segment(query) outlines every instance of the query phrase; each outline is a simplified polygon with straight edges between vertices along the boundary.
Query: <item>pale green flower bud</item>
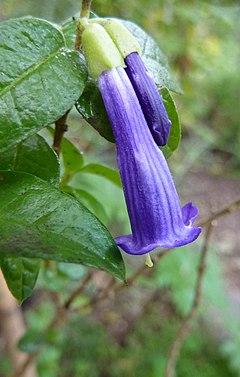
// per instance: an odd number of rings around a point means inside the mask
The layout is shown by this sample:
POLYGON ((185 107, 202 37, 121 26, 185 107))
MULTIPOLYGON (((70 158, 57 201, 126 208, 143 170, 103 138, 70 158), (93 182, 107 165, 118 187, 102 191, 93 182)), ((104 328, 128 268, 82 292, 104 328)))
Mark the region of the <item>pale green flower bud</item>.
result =
POLYGON ((139 43, 123 24, 116 20, 111 19, 107 21, 104 25, 105 28, 120 52, 123 58, 124 58, 133 52, 136 52, 141 53, 141 49, 139 43))
POLYGON ((94 78, 98 78, 101 73, 108 70, 121 66, 125 66, 123 59, 120 53, 109 35, 104 28, 104 27, 98 24, 89 23, 83 32, 82 37, 82 43, 84 52, 89 70, 91 74, 94 78))

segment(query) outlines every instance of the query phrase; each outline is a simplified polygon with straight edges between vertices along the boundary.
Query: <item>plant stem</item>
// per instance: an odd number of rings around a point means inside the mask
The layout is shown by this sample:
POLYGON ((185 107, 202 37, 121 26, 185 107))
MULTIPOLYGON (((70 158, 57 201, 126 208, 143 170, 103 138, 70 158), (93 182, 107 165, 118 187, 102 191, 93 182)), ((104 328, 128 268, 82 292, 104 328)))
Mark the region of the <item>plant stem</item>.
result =
MULTIPOLYGON (((112 294, 116 295, 116 294, 125 289, 130 288, 139 277, 144 276, 150 276, 154 273, 154 269, 151 269, 147 268, 145 264, 143 264, 138 268, 132 276, 127 280, 127 284, 124 283, 120 284, 114 284, 114 282, 110 281, 109 284, 104 291, 100 292, 100 294, 91 297, 88 302, 85 303, 72 311, 77 312, 87 308, 92 308, 97 304, 98 304, 106 299, 112 294)), ((165 249, 158 255, 153 258, 154 264, 155 265, 164 257, 172 251, 174 249, 165 249)))
POLYGON ((221 210, 217 212, 212 215, 206 220, 202 222, 199 224, 197 225, 203 227, 207 225, 213 221, 214 220, 227 214, 230 214, 236 210, 240 207, 240 197, 233 202, 221 210))
POLYGON ((68 110, 64 115, 55 122, 55 131, 54 135, 53 148, 59 157, 61 150, 61 143, 65 132, 67 131, 68 127, 66 123, 67 117, 70 110, 68 110))
POLYGON ((76 298, 84 291, 87 285, 91 279, 92 277, 92 271, 90 270, 83 280, 80 286, 75 290, 74 290, 70 296, 65 302, 63 306, 66 310, 68 310, 75 299, 76 298))
MULTIPOLYGON (((89 18, 92 0, 82 0, 81 12, 80 13, 80 18, 89 18)), ((81 23, 80 23, 78 19, 77 26, 75 44, 75 50, 80 51, 81 49, 81 37, 83 30, 81 23)))
POLYGON ((92 0, 82 0, 82 5, 81 10, 80 17, 84 17, 89 18, 90 14, 90 12, 92 0))

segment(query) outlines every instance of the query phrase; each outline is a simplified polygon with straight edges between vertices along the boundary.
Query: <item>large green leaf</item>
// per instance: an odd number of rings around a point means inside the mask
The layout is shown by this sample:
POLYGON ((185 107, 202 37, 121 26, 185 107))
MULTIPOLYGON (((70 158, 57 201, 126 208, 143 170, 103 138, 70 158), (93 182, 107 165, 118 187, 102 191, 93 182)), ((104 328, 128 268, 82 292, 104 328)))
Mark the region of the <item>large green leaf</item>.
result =
POLYGON ((12 293, 15 298, 21 303, 28 297, 30 296, 35 285, 37 278, 40 266, 40 261, 37 259, 24 258, 18 257, 20 258, 2 258, 0 261, 1 268, 9 289, 12 293))
POLYGON ((59 184, 59 161, 56 154, 53 150, 41 136, 35 134, 22 142, 18 144, 10 150, 4 152, 0 154, 0 170, 10 170, 26 172, 36 176, 52 184, 57 185, 59 184))
POLYGON ((168 140, 167 145, 161 148, 166 158, 169 158, 174 151, 178 148, 181 138, 181 127, 175 103, 168 89, 163 87, 160 91, 166 109, 170 120, 171 120, 172 124, 171 128, 170 129, 170 134, 168 140))
MULTIPOLYGON (((35 175, 52 184, 58 185, 59 181, 59 162, 55 153, 52 149, 41 136, 36 134, 16 145, 10 152, 9 150, 0 154, 0 169, 6 169, 26 172, 35 175)), ((23 258, 11 258, 1 258, 1 267, 8 286, 13 295, 20 303, 26 299, 31 293, 35 285, 41 263, 37 259, 23 258)))
POLYGON ((108 218, 105 209, 101 202, 99 201, 92 195, 87 191, 85 190, 78 189, 74 190, 74 188, 72 191, 76 198, 80 200, 80 202, 86 206, 90 211, 94 213, 97 218, 100 219, 103 224, 107 224, 108 218))
POLYGON ((80 263, 89 266, 102 269, 109 272, 120 279, 124 279, 124 264, 120 253, 114 241, 104 225, 76 199, 58 190, 40 179, 29 174, 18 172, 0 171, 0 253, 4 256, 21 256, 33 258, 51 259, 59 261, 80 263))
MULTIPOLYGON (((71 49, 74 49, 76 36, 77 24, 77 18, 69 18, 62 24, 61 29, 64 35, 66 43, 66 46, 71 49)), ((77 17, 79 16, 78 14, 77 17)))
POLYGON ((12 148, 15 144, 34 133, 42 127, 53 122, 62 116, 68 109, 72 107, 83 91, 87 78, 87 72, 84 60, 78 52, 69 50, 65 46, 64 36, 58 28, 48 22, 30 17, 2 22, 0 26, 0 104, 1 111, 0 116, 0 151, 12 148))

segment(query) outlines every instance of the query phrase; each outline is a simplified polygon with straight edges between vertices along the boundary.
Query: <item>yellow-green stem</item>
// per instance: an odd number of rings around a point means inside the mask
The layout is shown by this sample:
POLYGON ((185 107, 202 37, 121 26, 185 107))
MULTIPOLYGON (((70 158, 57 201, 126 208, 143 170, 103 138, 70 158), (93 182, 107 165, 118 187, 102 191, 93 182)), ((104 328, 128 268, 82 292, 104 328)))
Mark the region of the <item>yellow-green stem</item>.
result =
MULTIPOLYGON (((80 18, 89 18, 92 0, 82 0, 82 4, 80 14, 80 18)), ((77 25, 76 35, 75 44, 75 50, 80 51, 81 49, 81 38, 83 30, 84 30, 80 21, 81 20, 78 20, 77 25)))

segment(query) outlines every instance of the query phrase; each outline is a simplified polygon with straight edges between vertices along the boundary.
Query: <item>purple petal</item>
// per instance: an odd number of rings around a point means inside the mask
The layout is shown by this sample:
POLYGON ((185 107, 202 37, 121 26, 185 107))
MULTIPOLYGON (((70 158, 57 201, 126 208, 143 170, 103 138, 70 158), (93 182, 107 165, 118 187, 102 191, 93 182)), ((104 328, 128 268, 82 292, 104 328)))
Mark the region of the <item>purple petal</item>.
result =
POLYGON ((133 52, 125 58, 126 67, 125 69, 134 89, 139 101, 146 120, 155 141, 157 145, 162 146, 166 145, 170 132, 171 122, 168 117, 168 115, 157 87, 153 80, 149 74, 141 58, 137 52, 133 52))
POLYGON ((199 213, 198 208, 194 206, 191 202, 189 202, 182 208, 182 212, 183 220, 184 224, 188 226, 188 225, 192 225, 197 217, 199 213))
POLYGON ((99 78, 99 86, 108 115, 113 128, 117 149, 118 164, 123 185, 125 198, 131 223, 132 235, 117 237, 116 242, 125 252, 137 255, 146 253, 159 246, 166 248, 182 246, 196 240, 202 228, 191 227, 190 220, 197 213, 187 205, 183 211, 167 164, 163 155, 154 141, 145 119, 136 95, 126 73, 123 68, 119 67, 102 73, 99 78))

